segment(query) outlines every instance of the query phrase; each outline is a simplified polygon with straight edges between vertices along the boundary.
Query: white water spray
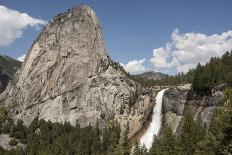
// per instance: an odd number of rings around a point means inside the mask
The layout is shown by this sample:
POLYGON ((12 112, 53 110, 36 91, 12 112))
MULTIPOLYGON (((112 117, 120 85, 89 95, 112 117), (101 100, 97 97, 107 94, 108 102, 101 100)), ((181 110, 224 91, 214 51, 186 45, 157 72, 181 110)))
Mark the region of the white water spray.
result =
POLYGON ((146 148, 149 149, 151 148, 153 140, 154 135, 158 135, 158 134, 160 130, 162 121, 161 118, 162 103, 163 95, 166 89, 164 89, 158 93, 156 97, 156 105, 154 107, 153 111, 152 120, 150 124, 149 123, 149 127, 142 137, 140 139, 140 145, 145 145, 146 148))

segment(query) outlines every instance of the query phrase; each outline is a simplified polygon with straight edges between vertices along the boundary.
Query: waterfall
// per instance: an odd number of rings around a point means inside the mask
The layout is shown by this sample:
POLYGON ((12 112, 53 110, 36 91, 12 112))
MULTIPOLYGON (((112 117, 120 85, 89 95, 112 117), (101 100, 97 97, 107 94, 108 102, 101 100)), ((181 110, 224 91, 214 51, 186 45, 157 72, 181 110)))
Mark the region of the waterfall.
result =
POLYGON ((157 96, 156 97, 156 105, 154 107, 153 111, 152 120, 150 124, 149 123, 149 127, 142 137, 140 139, 140 145, 145 145, 146 148, 149 149, 151 148, 153 140, 154 135, 158 135, 159 132, 161 127, 162 120, 161 116, 162 104, 163 95, 166 89, 161 90, 163 91, 158 92, 157 96))

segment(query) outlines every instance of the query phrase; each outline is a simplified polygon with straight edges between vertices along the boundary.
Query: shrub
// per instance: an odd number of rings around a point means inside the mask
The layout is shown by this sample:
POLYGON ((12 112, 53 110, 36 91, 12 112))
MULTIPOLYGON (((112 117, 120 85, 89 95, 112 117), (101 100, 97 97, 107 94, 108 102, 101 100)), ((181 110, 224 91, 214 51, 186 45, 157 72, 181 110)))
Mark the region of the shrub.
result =
POLYGON ((16 146, 17 145, 17 141, 15 139, 11 139, 9 143, 10 146, 16 146))

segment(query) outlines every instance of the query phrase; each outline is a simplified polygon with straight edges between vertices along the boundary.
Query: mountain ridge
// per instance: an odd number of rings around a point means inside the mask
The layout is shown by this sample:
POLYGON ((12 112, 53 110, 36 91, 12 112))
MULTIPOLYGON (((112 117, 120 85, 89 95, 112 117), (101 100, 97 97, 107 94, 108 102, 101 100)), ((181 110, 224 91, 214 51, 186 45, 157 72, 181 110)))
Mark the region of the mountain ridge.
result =
POLYGON ((171 76, 169 75, 164 73, 152 71, 149 71, 139 74, 133 76, 145 78, 149 80, 158 80, 168 76, 171 76))
POLYGON ((16 72, 21 65, 21 62, 18 61, 10 57, 4 55, 0 55, 0 94, 4 91, 8 83, 13 77, 16 72))

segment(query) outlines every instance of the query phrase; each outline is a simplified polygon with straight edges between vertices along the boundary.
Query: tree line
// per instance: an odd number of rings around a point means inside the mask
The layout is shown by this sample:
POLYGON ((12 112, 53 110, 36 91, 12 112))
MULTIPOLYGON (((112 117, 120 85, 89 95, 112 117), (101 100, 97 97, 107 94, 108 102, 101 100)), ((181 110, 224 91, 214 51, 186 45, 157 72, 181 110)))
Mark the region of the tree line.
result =
MULTIPOLYGON (((129 144, 127 138, 124 138, 124 142, 119 144, 120 137, 121 131, 119 124, 115 121, 111 121, 104 129, 100 129, 97 122, 95 127, 90 125, 82 128, 78 123, 74 126, 70 125, 67 121, 63 124, 57 123, 47 122, 43 120, 38 120, 37 118, 31 123, 29 127, 24 126, 22 121, 18 121, 16 125, 13 122, 8 116, 7 118, 7 113, 2 107, 0 110, 0 134, 9 134, 12 139, 9 144, 12 146, 16 146, 18 142, 26 144, 26 149, 24 150, 19 147, 10 151, 5 150, 0 147, 0 154, 7 155, 108 155, 115 154, 118 152, 123 153, 129 151, 128 146, 129 144)), ((127 137, 127 135, 123 133, 124 137, 127 137)))
POLYGON ((165 127, 160 138, 154 137, 151 149, 149 150, 137 143, 133 144, 128 140, 129 126, 128 124, 125 130, 121 135, 121 130, 119 124, 115 121, 111 121, 106 128, 100 129, 99 130, 98 123, 95 128, 90 125, 86 127, 82 128, 77 124, 76 126, 72 126, 67 122, 63 124, 48 122, 41 120, 35 119, 29 127, 24 126, 22 121, 18 121, 15 126, 13 122, 7 115, 6 111, 2 108, 0 110, 0 130, 1 134, 6 133, 10 135, 13 139, 10 141, 10 145, 15 145, 19 142, 26 144, 27 146, 24 150, 19 148, 7 151, 0 147, 0 154, 7 155, 46 155, 50 154, 55 155, 130 155, 131 151, 135 155, 227 155, 232 153, 232 122, 231 124, 232 116, 232 89, 226 89, 224 94, 225 98, 224 106, 218 109, 215 113, 209 129, 206 129, 205 125, 199 120, 195 121, 190 111, 186 110, 186 115, 183 120, 183 126, 180 135, 176 136, 169 127, 165 127))
POLYGON ((199 63, 196 67, 195 69, 191 69, 186 73, 184 74, 183 72, 178 74, 174 76, 167 76, 163 78, 156 80, 149 80, 145 78, 130 75, 131 78, 135 81, 139 82, 142 86, 147 87, 157 86, 162 85, 166 85, 173 86, 182 84, 191 83, 192 85, 192 89, 197 92, 203 94, 209 94, 213 86, 221 84, 226 84, 228 88, 232 86, 232 51, 230 52, 226 52, 220 57, 212 57, 209 62, 203 65, 199 63))
POLYGON ((226 52, 221 58, 215 57, 211 58, 209 62, 204 65, 198 64, 195 70, 195 71, 192 82, 192 87, 194 91, 201 92, 210 93, 211 87, 221 84, 225 84, 229 87, 231 87, 232 85, 232 51, 230 52, 226 52))

